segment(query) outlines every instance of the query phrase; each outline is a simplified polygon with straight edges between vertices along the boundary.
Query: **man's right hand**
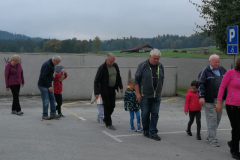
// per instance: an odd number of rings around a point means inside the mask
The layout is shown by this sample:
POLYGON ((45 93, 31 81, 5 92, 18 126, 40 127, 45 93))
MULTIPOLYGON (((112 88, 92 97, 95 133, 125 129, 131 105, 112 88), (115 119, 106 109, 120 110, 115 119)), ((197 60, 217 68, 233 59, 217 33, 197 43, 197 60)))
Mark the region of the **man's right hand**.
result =
POLYGON ((138 102, 139 101, 140 103, 141 99, 141 95, 140 94, 136 94, 138 102))
POLYGON ((9 91, 9 88, 6 88, 6 91, 9 91))
POLYGON ((53 88, 51 87, 50 86, 48 90, 51 92, 53 92, 53 88))
POLYGON ((200 98, 199 100, 199 104, 202 106, 206 105, 205 104, 205 99, 204 98, 200 98))
POLYGON ((95 95, 95 98, 98 99, 99 95, 95 95))

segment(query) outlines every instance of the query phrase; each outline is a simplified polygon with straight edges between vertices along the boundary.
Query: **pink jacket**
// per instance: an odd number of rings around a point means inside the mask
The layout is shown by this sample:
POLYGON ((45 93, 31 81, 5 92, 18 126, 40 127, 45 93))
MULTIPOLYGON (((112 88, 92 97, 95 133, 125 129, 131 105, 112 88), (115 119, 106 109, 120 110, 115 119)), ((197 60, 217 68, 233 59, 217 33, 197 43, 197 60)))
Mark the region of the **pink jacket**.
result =
POLYGON ((236 106, 240 106, 240 71, 238 71, 234 69, 229 69, 231 70, 228 70, 222 80, 219 90, 217 100, 221 101, 222 99, 225 88, 227 87, 227 97, 225 101, 225 104, 230 105, 236 106))
POLYGON ((6 64, 5 69, 5 78, 6 88, 9 88, 10 85, 17 85, 24 84, 24 81, 23 70, 20 63, 19 62, 16 66, 16 69, 15 67, 11 65, 11 61, 10 61, 6 64))
POLYGON ((200 111, 202 109, 199 103, 198 91, 194 93, 193 93, 191 89, 189 89, 186 95, 185 101, 185 105, 184 110, 185 112, 192 111, 200 111))

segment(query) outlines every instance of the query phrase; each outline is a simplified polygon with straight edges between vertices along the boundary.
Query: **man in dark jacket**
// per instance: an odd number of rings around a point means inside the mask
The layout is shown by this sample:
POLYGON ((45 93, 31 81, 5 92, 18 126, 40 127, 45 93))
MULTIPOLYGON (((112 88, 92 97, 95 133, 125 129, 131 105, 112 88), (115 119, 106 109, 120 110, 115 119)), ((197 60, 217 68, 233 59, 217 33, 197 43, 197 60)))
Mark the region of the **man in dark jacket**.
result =
MULTIPOLYGON (((218 55, 214 54, 210 56, 209 61, 209 65, 207 66, 200 72, 199 77, 199 89, 198 87, 199 93, 199 102, 201 106, 204 106, 205 110, 206 120, 208 129, 207 132, 207 136, 206 141, 209 141, 210 144, 215 147, 219 147, 220 146, 217 139, 216 138, 216 132, 221 119, 222 113, 222 112, 218 113, 215 111, 215 107, 217 102, 217 98, 218 92, 222 79, 226 72, 226 71, 223 67, 219 65, 220 61, 220 57, 218 55)), ((222 98, 225 99, 226 95, 227 94, 222 98)))
POLYGON ((43 104, 43 110, 42 119, 47 120, 53 119, 57 119, 60 117, 56 115, 56 109, 54 96, 52 84, 53 79, 54 67, 56 65, 60 63, 61 61, 61 60, 60 56, 54 56, 43 64, 41 69, 39 78, 38 83, 38 87, 41 93, 41 96, 43 104), (50 106, 51 110, 50 113, 51 114, 49 118, 48 115, 48 107, 50 101, 50 106))
POLYGON ((139 64, 135 75, 135 89, 137 98, 140 103, 141 110, 142 112, 142 116, 143 134, 144 136, 155 140, 160 141, 161 139, 158 135, 157 124, 159 115, 159 111, 161 99, 161 93, 163 85, 164 73, 164 69, 162 65, 159 61, 161 54, 160 50, 156 49, 154 49, 150 52, 150 56, 149 59, 139 64))
POLYGON ((123 87, 119 69, 117 64, 113 62, 115 61, 115 55, 111 53, 108 53, 107 56, 105 63, 102 64, 98 69, 94 82, 94 93, 97 100, 100 93, 103 101, 104 111, 104 117, 103 121, 108 129, 115 130, 115 128, 112 124, 112 121, 111 116, 114 110, 115 106, 115 99, 116 95, 115 90, 119 91, 118 90, 119 87, 122 94, 123 92, 123 87))

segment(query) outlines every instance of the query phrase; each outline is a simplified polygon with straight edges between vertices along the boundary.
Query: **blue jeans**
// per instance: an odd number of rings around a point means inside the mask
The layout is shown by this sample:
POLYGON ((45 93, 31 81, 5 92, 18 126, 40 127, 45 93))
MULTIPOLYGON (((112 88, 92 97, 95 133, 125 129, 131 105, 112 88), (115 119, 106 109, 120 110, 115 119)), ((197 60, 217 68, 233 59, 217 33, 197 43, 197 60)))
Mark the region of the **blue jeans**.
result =
POLYGON ((141 114, 142 118, 142 122, 144 133, 146 133, 150 132, 150 135, 153 136, 157 135, 158 131, 157 128, 157 124, 159 116, 159 112, 160 104, 161 100, 160 97, 158 98, 142 98, 140 104, 142 113, 141 114), (151 115, 151 120, 150 117, 150 113, 151 115))
POLYGON ((97 104, 98 111, 98 115, 97 116, 99 120, 103 120, 104 110, 103 109, 103 105, 101 104, 97 104))
POLYGON ((134 110, 129 110, 130 118, 130 125, 132 129, 134 126, 134 112, 136 114, 137 124, 138 128, 141 127, 140 122, 140 117, 139 110, 133 111, 134 110))
POLYGON ((41 96, 43 104, 43 116, 48 116, 48 106, 50 101, 50 107, 51 111, 50 114, 52 115, 56 115, 56 109, 55 102, 54 93, 49 91, 48 88, 43 87, 39 86, 38 87, 41 93, 41 96))

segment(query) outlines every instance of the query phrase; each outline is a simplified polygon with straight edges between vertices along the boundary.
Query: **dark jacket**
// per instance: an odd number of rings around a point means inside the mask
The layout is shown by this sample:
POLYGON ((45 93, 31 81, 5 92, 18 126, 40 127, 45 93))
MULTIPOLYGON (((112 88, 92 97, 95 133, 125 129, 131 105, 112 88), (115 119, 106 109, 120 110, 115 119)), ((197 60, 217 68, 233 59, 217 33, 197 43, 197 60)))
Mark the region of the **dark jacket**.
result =
MULTIPOLYGON (((203 69, 199 74, 199 86, 198 90, 199 94, 199 98, 204 98, 206 103, 214 103, 214 99, 215 83, 214 74, 211 69, 209 64, 208 66, 203 69)), ((226 71, 223 67, 219 66, 220 75, 223 77, 225 75, 226 71)), ((226 89, 223 98, 224 101, 226 98, 226 89)))
POLYGON ((127 88, 125 92, 124 99, 124 108, 127 112, 127 110, 135 111, 140 109, 139 103, 136 97, 136 95, 135 90, 131 88, 128 86, 127 87, 127 88))
POLYGON ((48 88, 51 87, 52 87, 53 76, 54 70, 54 65, 52 61, 52 59, 50 59, 43 64, 41 69, 39 78, 38 83, 39 86, 48 88))
POLYGON ((164 73, 164 69, 161 63, 159 61, 157 65, 158 66, 158 70, 159 74, 157 87, 156 90, 154 90, 152 77, 152 71, 149 62, 149 60, 147 60, 139 64, 135 75, 135 85, 139 85, 139 91, 143 99, 144 98, 157 98, 161 96, 162 86, 163 88, 164 73))
MULTIPOLYGON (((104 95, 108 94, 108 90, 109 76, 108 70, 106 62, 99 66, 99 67, 95 77, 94 84, 94 94, 96 95, 100 95, 98 94, 104 95)), ((122 80, 121 78, 119 69, 117 64, 115 62, 113 65, 115 68, 117 72, 116 83, 114 87, 118 92, 118 88, 123 89, 122 80)))
POLYGON ((9 61, 5 67, 5 78, 6 88, 9 88, 10 85, 19 85, 24 84, 24 81, 23 70, 20 63, 18 63, 15 67, 11 65, 11 62, 13 61, 9 61))

